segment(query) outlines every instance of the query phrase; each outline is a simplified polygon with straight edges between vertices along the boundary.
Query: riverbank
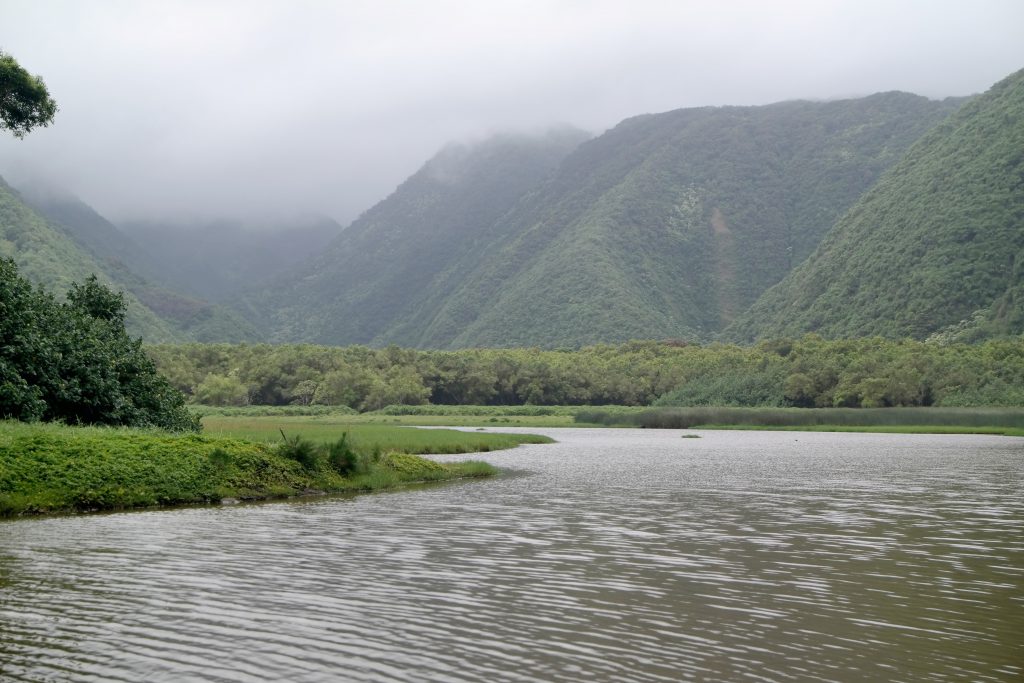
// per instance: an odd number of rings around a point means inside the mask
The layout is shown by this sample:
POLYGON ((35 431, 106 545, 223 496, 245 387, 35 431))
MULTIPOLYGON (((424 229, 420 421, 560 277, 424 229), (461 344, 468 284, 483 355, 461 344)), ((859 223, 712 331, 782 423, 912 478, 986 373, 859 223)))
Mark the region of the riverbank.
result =
POLYGON ((320 440, 304 437, 294 429, 288 443, 241 439, 225 435, 199 434, 180 435, 151 430, 81 427, 0 421, 0 516, 124 509, 169 505, 278 498, 307 494, 376 491, 419 482, 494 475, 498 470, 483 462, 440 463, 393 448, 400 441, 417 452, 454 453, 472 452, 482 445, 491 450, 549 439, 524 435, 488 435, 406 429, 400 440, 355 438, 336 448, 342 430, 332 431, 333 451, 324 432, 320 440))

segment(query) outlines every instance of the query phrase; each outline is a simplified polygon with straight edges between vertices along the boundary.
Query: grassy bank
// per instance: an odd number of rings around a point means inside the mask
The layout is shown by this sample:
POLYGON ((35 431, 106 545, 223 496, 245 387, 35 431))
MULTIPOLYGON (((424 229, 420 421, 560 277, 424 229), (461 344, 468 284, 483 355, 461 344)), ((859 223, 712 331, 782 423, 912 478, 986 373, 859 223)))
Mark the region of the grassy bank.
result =
POLYGON ((980 433, 1024 436, 1024 410, 995 408, 819 408, 758 408, 697 407, 693 408, 664 408, 630 412, 607 412, 597 409, 579 412, 575 418, 581 423, 596 423, 611 426, 624 426, 656 428, 785 429, 815 431, 859 431, 915 433, 980 433))
MULTIPOLYGON (((295 438, 298 434, 290 435, 291 448, 281 442, 249 441, 225 435, 174 435, 157 431, 105 428, 88 428, 1 421, 0 426, 0 516, 41 513, 115 509, 219 501, 226 498, 261 499, 319 492, 372 491, 411 483, 495 474, 496 470, 483 462, 442 464, 400 451, 394 444, 402 444, 420 452, 468 452, 474 449, 482 435, 451 432, 438 438, 432 430, 404 430, 423 437, 374 441, 368 433, 352 440, 340 456, 336 447, 341 431, 335 430, 320 443, 334 442, 331 448, 295 438), (346 466, 339 466, 339 456, 351 458, 346 466)), ((511 439, 486 443, 488 449, 509 447, 523 440, 511 439)))

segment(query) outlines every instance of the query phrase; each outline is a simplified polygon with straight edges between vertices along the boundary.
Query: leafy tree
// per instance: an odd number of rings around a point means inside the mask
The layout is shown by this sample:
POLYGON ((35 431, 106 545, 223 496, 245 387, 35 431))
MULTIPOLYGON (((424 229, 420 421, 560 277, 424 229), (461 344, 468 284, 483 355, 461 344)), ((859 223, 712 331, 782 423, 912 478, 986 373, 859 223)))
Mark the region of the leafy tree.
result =
POLYGON ((247 387, 240 381, 235 373, 224 375, 209 373, 204 380, 195 387, 194 396, 197 401, 205 405, 226 406, 242 406, 248 404, 248 394, 247 387))
POLYGON ((59 303, 42 289, 36 290, 20 275, 12 259, 0 259, 0 418, 62 420, 71 423, 161 427, 176 431, 199 430, 199 423, 184 406, 184 396, 157 372, 153 362, 142 349, 141 339, 131 339, 124 328, 125 303, 123 297, 91 278, 83 285, 73 285, 66 303, 59 303))
POLYGON ((53 120, 58 108, 56 102, 52 99, 41 77, 30 74, 11 56, 0 50, 0 127, 11 131, 15 137, 21 138, 36 127, 46 127, 53 120))
POLYGON ((91 275, 82 286, 72 282, 71 288, 67 295, 68 303, 75 309, 93 318, 110 322, 123 324, 127 305, 123 294, 109 289, 100 283, 96 275, 91 275))

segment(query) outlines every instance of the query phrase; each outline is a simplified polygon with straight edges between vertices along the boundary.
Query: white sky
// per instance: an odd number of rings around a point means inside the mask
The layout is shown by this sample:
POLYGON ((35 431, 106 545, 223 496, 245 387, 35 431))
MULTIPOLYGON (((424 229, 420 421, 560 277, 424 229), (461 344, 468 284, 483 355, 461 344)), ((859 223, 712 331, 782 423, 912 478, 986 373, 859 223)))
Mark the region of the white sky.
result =
POLYGON ((385 196, 448 141, 476 138, 498 130, 531 130, 566 122, 597 133, 632 115, 701 105, 760 104, 795 98, 832 98, 899 89, 933 97, 974 94, 1024 66, 1024 0, 689 1, 525 0, 318 1, 310 0, 0 0, 0 47, 43 78, 61 108, 53 125, 18 140, 0 134, 0 173, 13 183, 35 176, 65 186, 110 218, 256 217, 320 212, 346 223, 385 196))

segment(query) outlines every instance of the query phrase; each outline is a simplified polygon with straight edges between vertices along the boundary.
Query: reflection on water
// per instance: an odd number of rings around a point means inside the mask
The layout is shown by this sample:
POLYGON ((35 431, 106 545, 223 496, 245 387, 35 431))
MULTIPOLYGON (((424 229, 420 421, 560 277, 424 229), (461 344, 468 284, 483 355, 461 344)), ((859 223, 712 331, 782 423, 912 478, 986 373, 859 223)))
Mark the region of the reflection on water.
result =
POLYGON ((534 681, 629 680, 1013 681, 1024 678, 1024 440, 998 437, 728 432, 702 432, 702 439, 681 439, 678 431, 602 430, 526 430, 549 433, 561 443, 487 454, 486 459, 512 472, 494 480, 459 483, 379 495, 263 505, 0 522, 0 673, 5 680, 161 681, 344 680, 534 681))

